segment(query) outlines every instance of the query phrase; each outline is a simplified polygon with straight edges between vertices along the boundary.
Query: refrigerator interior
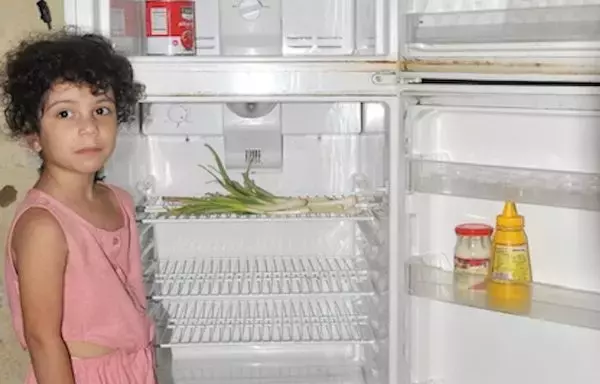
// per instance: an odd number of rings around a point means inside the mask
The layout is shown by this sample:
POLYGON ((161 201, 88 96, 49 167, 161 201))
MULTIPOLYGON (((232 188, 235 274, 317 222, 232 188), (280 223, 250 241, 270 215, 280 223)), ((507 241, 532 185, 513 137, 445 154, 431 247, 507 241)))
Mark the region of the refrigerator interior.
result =
POLYGON ((203 143, 209 143, 219 152, 232 176, 242 173, 246 156, 260 156, 262 162, 253 175, 259 185, 280 195, 362 195, 366 210, 350 215, 304 215, 270 218, 162 216, 150 208, 140 214, 148 292, 152 302, 151 311, 159 322, 159 363, 164 383, 220 382, 303 383, 467 383, 592 382, 598 380, 593 358, 600 350, 600 285, 597 278, 600 263, 594 255, 600 247, 595 233, 600 225, 599 93, 575 87, 448 86, 423 84, 406 87, 399 104, 397 98, 283 97, 278 100, 142 104, 142 121, 123 128, 115 155, 106 170, 108 180, 125 187, 154 210, 161 196, 192 196, 218 190, 199 165, 213 162, 203 143), (532 258, 534 281, 532 309, 527 313, 502 313, 487 304, 484 290, 466 301, 454 293, 452 269, 455 224, 480 221, 492 225, 506 198, 517 200, 519 212, 525 216, 532 258), (391 176, 395 174, 406 180, 395 185, 408 187, 386 196, 391 176), (399 211, 400 235, 389 235, 394 218, 385 214, 399 211), (568 366, 564 362, 577 350, 579 359, 568 366))
POLYGON ((410 299, 411 371, 413 383, 475 384, 532 383, 599 382, 596 358, 600 350, 600 261, 598 257, 600 222, 600 103, 597 92, 572 87, 432 86, 424 85, 403 93, 405 135, 409 190, 406 202, 406 253, 411 255, 407 268, 410 299), (452 272, 456 225, 467 222, 495 224, 495 217, 502 212, 504 198, 517 200, 519 213, 524 215, 531 255, 534 281, 532 309, 527 313, 498 313, 486 300, 485 291, 474 292, 466 299, 454 290, 452 272))
POLYGON ((583 58, 597 56, 600 39, 600 0, 459 0, 455 1, 437 0, 409 0, 398 2, 403 16, 400 21, 400 39, 404 44, 402 56, 425 60, 437 58, 466 58, 481 59, 486 61, 504 58, 520 59, 524 57, 535 57, 547 60, 549 55, 559 59, 572 58, 583 58))
MULTIPOLYGON (((194 12, 195 55, 209 57, 242 57, 367 56, 387 55, 388 16, 386 0, 192 0, 194 12)), ((148 54, 148 44, 167 44, 167 38, 150 42, 146 39, 145 1, 135 0, 104 0, 87 0, 96 2, 96 8, 110 7, 110 13, 99 11, 101 17, 95 20, 88 20, 95 30, 101 30, 116 43, 117 48, 133 56, 143 56, 148 54)))
POLYGON ((390 302, 398 301, 389 290, 390 280, 387 213, 388 149, 391 105, 398 102, 396 97, 346 98, 291 98, 188 103, 142 103, 139 120, 121 130, 117 148, 105 172, 108 181, 126 188, 140 203, 140 228, 147 288, 151 302, 150 311, 157 320, 161 383, 175 383, 388 383, 390 302), (223 215, 175 217, 159 213, 162 196, 195 196, 222 190, 198 164, 215 164, 206 144, 210 144, 219 153, 231 177, 240 181, 249 156, 258 161, 251 176, 263 188, 280 196, 351 195, 358 196, 360 209, 350 214, 305 214, 271 217, 239 217, 223 215))

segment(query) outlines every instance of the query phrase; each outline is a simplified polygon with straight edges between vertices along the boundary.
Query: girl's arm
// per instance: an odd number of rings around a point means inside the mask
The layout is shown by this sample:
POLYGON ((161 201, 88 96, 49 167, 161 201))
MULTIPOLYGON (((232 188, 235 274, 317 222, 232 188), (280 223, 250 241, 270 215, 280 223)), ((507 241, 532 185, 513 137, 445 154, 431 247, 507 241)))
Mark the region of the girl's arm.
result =
POLYGON ((15 264, 19 278, 19 285, 25 338, 38 384, 75 384, 69 352, 61 334, 63 299, 63 281, 67 258, 68 249, 65 236, 59 224, 52 214, 41 208, 31 208, 20 217, 14 229, 12 243, 15 259, 15 264))

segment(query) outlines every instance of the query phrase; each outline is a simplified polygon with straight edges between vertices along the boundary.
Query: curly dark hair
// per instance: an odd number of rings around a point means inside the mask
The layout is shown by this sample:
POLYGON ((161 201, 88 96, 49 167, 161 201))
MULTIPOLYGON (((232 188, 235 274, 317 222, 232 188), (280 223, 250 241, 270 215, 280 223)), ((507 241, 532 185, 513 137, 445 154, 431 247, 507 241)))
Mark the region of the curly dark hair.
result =
POLYGON ((108 39, 96 34, 81 34, 71 31, 63 30, 58 32, 42 34, 25 39, 6 55, 6 59, 0 80, 0 90, 4 104, 4 113, 11 136, 21 137, 40 132, 39 121, 47 93, 53 85, 64 82, 90 86, 93 92, 105 92, 111 89, 115 96, 117 119, 119 123, 130 122, 134 116, 137 103, 143 97, 144 86, 134 80, 133 69, 128 59, 115 51, 108 39))

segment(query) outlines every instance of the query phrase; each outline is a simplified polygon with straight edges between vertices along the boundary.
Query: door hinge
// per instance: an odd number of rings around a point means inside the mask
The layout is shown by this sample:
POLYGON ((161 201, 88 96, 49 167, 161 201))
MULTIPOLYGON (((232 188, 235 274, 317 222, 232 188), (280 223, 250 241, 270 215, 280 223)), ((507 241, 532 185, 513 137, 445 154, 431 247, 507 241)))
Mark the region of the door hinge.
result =
POLYGON ((397 85, 400 79, 398 72, 389 70, 391 71, 381 71, 375 72, 372 76, 371 81, 372 79, 373 84, 378 85, 397 85))
POLYGON ((421 83, 421 78, 413 78, 402 76, 398 71, 381 71, 375 72, 372 76, 372 82, 377 85, 387 85, 410 84, 417 84, 421 83))

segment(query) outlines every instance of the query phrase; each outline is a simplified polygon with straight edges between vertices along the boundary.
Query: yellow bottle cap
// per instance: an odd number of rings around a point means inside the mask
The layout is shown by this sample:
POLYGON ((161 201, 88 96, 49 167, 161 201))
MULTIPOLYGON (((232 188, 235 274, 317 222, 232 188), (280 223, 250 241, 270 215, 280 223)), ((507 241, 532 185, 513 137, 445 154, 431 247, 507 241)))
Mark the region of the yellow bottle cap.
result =
POLYGON ((506 201, 504 207, 502 214, 497 216, 496 224, 500 227, 506 227, 511 228, 520 227, 524 227, 524 220, 523 216, 519 215, 515 203, 512 201, 506 201))

